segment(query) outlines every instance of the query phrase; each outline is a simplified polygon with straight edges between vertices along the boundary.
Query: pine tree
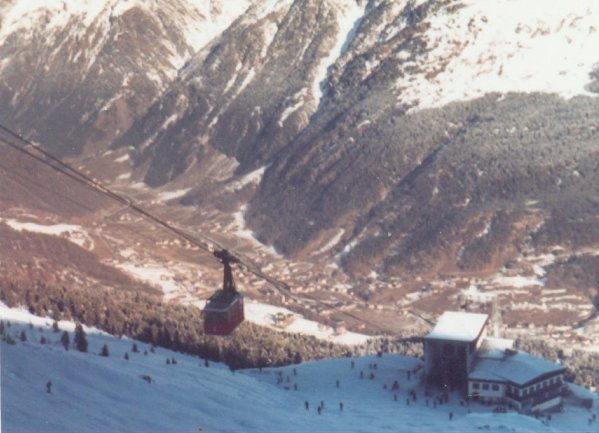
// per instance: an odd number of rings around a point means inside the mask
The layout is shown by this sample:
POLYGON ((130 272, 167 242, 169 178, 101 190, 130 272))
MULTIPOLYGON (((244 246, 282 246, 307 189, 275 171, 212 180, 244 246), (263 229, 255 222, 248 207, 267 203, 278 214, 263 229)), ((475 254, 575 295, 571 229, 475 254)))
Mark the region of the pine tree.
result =
POLYGON ((67 331, 64 331, 61 337, 61 342, 65 349, 66 350, 68 350, 70 344, 70 340, 69 335, 67 331))
POLYGON ((20 334, 20 338, 21 342, 23 342, 27 341, 27 337, 25 332, 23 329, 20 334))
POLYGON ((132 348, 132 352, 137 353, 139 352, 138 348, 136 343, 133 343, 132 348))
POLYGON ((44 345, 45 343, 46 345, 46 338, 43 336, 41 336, 40 340, 40 344, 44 345))
POLYGON ((55 320, 53 323, 52 327, 54 332, 59 332, 60 330, 59 325, 58 327, 58 322, 55 320))
POLYGON ((109 357, 109 353, 108 349, 107 344, 104 344, 101 350, 100 355, 101 356, 105 357, 109 357))
POLYGON ((129 356, 127 352, 125 352, 124 357, 125 360, 129 360, 129 356))
POLYGON ((88 343, 86 337, 86 335, 81 324, 79 322, 76 326, 75 331, 74 342, 77 349, 81 352, 87 352, 88 347, 88 343))
POLYGON ((4 322, 2 321, 0 321, 0 335, 2 335, 2 337, 5 333, 5 329, 4 322))

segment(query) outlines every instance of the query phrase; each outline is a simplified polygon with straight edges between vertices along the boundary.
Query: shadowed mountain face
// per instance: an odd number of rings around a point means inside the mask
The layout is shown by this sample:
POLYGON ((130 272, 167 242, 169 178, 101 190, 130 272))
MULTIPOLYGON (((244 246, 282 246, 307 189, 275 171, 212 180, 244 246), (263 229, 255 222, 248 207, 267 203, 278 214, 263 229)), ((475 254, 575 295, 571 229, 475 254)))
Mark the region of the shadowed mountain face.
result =
POLYGON ((316 241, 324 229, 336 227, 344 230, 336 249, 345 265, 359 273, 368 273, 373 269, 393 273, 421 271, 423 265, 430 271, 457 269, 480 269, 488 265, 499 265, 529 241, 540 247, 567 244, 577 247, 593 246, 599 240, 595 215, 597 211, 598 102, 594 99, 582 97, 566 102, 554 96, 509 94, 505 96, 490 95, 482 99, 403 116, 389 115, 381 128, 359 131, 353 128, 333 139, 327 136, 326 126, 304 135, 294 143, 295 149, 275 160, 267 172, 251 208, 249 219, 268 240, 290 254, 299 251, 316 241), (566 232, 579 233, 570 237, 566 232))
MULTIPOLYGON (((39 23, 27 32, 2 30, 0 74, 0 119, 62 154, 81 152, 87 157, 107 148, 130 150, 137 171, 152 188, 179 182, 191 188, 182 203, 200 208, 213 207, 232 212, 245 205, 245 220, 260 241, 291 257, 335 263, 352 276, 363 277, 376 272, 380 277, 433 278, 449 274, 477 275, 497 271, 523 258, 559 250, 574 258, 588 285, 599 285, 588 273, 599 246, 599 102, 597 98, 597 55, 585 48, 598 37, 592 23, 599 11, 557 1, 542 18, 526 0, 509 16, 503 0, 491 5, 454 1, 263 0, 244 3, 243 9, 211 1, 203 10, 194 2, 152 3, 152 7, 133 7, 121 12, 108 0, 104 12, 85 25, 73 18, 51 31, 39 23), (258 173, 254 183, 230 200, 226 185, 249 173, 258 173), (547 46, 564 51, 548 65, 540 64, 547 46), (201 43, 189 36, 203 22, 210 30, 201 43)), ((553 268, 554 277, 573 278, 572 263, 553 268)), ((48 11, 38 15, 52 22, 57 12, 48 11)))
POLYGON ((42 142, 51 150, 60 155, 75 155, 81 153, 86 145, 90 154, 107 148, 117 136, 126 131, 164 91, 190 56, 230 23, 247 3, 241 0, 235 8, 216 1, 199 2, 181 1, 119 2, 115 0, 95 1, 51 1, 42 4, 18 0, 6 0, 0 7, 0 77, 0 118, 4 124, 24 132, 33 140, 42 142))

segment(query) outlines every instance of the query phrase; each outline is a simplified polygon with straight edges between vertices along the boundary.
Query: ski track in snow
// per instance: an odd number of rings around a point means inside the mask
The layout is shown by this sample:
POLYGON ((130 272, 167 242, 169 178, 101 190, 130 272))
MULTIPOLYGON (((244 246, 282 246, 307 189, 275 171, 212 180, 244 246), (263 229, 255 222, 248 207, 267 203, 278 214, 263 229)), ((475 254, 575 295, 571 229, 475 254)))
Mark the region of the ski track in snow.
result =
MULTIPOLYGON (((12 322, 5 330, 18 341, 13 346, 1 342, 2 380, 2 431, 24 433, 75 432, 79 433, 96 432, 158 433, 173 432, 296 432, 425 432, 472 433, 482 431, 500 433, 548 432, 594 432, 597 424, 587 425, 589 410, 568 405, 546 425, 539 420, 512 412, 501 414, 492 413, 492 407, 471 403, 469 408, 459 405, 459 396, 451 393, 449 403, 435 407, 425 405, 424 393, 416 373, 407 378, 407 372, 422 362, 415 358, 386 354, 382 357, 370 356, 354 358, 354 369, 347 358, 310 362, 287 367, 244 370, 233 373, 223 364, 211 362, 207 368, 199 358, 157 348, 151 353, 149 345, 137 341, 139 353, 131 352, 133 341, 126 338, 119 339, 87 328, 88 354, 72 349, 66 352, 60 344, 60 334, 51 331, 52 319, 33 316, 24 309, 10 309, 0 302, 0 320, 12 322), (391 385, 395 379, 401 384, 395 402, 392 391, 383 388, 383 384, 391 385), (410 389, 416 389, 417 399, 406 404, 410 389), (104 344, 108 347, 109 357, 97 356, 104 344), (39 344, 42 335, 51 340, 47 345, 39 344), (320 416, 315 409, 322 400, 324 407, 320 416), (21 330, 27 334, 27 342, 19 341, 21 330), (46 392, 47 381, 52 381, 51 393, 46 392), (175 358, 178 363, 166 365, 167 359, 175 358), (453 421, 448 421, 448 412, 454 412, 453 421), (378 364, 375 370, 368 368, 373 363, 378 364), (364 371, 364 378, 360 380, 359 371, 364 371), (126 351, 130 360, 123 359, 126 351), (149 384, 142 376, 152 379, 149 384), (309 411, 304 406, 305 400, 309 405, 309 411)), ((573 385, 574 394, 594 399, 594 413, 599 405, 599 396, 573 385)), ((61 321, 59 327, 72 333, 75 324, 61 321)))

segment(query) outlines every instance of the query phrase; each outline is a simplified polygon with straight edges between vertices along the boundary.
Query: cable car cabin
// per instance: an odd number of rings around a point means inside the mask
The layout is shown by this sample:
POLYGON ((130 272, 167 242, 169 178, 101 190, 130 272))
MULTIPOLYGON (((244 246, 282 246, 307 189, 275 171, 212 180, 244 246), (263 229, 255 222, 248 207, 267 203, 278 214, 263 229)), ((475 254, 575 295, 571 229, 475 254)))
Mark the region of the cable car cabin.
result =
POLYGON ((204 332, 208 335, 221 335, 219 336, 229 335, 244 319, 243 296, 238 292, 228 292, 224 290, 219 290, 211 297, 204 309, 204 332))
POLYGON ((204 332, 208 335, 229 335, 244 319, 244 314, 243 297, 236 289, 235 283, 233 277, 231 263, 240 263, 239 259, 231 254, 226 250, 218 250, 213 253, 215 257, 220 260, 224 267, 223 289, 214 293, 209 300, 203 311, 204 315, 204 332))

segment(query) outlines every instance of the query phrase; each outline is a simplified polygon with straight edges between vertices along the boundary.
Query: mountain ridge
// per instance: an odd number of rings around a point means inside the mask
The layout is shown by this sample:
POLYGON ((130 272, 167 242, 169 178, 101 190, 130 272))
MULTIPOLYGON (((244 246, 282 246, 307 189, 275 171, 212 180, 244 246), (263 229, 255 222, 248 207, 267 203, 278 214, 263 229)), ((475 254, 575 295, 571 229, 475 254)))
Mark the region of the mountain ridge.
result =
MULTIPOLYGON (((350 288, 346 291, 364 302, 401 307, 407 294, 435 286, 430 300, 423 299, 413 304, 434 311, 436 303, 451 302, 471 285, 485 291, 504 290, 501 282, 517 274, 535 283, 523 288, 510 285, 511 292, 526 291, 535 306, 510 311, 510 322, 524 325, 550 314, 575 325, 597 313, 599 282, 593 269, 599 249, 599 225, 596 219, 599 151, 596 54, 590 49, 599 34, 593 24, 599 10, 585 1, 555 1, 540 10, 533 1, 480 3, 469 1, 285 1, 263 0, 235 4, 179 0, 180 11, 165 19, 165 12, 177 7, 157 1, 146 7, 128 1, 109 27, 99 29, 92 17, 74 14, 64 27, 46 26, 43 17, 61 22, 60 5, 72 4, 57 1, 30 25, 34 40, 21 36, 5 18, 0 27, 0 55, 0 119, 50 149, 70 157, 84 169, 106 175, 107 181, 152 201, 151 194, 176 192, 169 204, 187 206, 186 221, 215 231, 237 245, 240 233, 309 268, 321 266, 326 277, 350 288), (85 57, 70 33, 56 46, 55 30, 65 33, 70 27, 80 29, 90 47, 100 51, 89 73, 79 67, 63 72, 85 57), (567 309, 551 291, 566 288, 576 299, 567 309), (191 10, 192 22, 179 19, 191 10), (136 84, 123 84, 127 76, 136 84)), ((309 276, 297 278, 299 290, 310 290, 309 276)), ((108 8, 97 13, 110 23, 108 8)))

